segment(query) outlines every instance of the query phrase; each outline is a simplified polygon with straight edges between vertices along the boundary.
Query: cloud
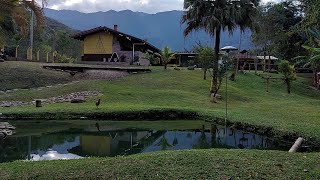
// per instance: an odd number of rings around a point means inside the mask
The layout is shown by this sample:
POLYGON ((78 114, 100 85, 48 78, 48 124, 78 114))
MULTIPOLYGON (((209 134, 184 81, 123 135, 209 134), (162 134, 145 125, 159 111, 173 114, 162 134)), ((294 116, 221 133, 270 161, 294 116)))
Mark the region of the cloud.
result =
POLYGON ((183 0, 56 0, 54 1, 49 1, 48 8, 50 8, 59 10, 63 9, 74 10, 87 13, 92 12, 102 11, 115 10, 117 11, 126 10, 138 11, 150 13, 154 13, 163 11, 178 10, 182 10, 183 4, 183 0))
MULTIPOLYGON (((100 11, 117 10, 115 11, 128 10, 137 11, 149 13, 155 13, 164 11, 177 10, 183 10, 183 0, 54 0, 50 0, 48 6, 48 8, 59 10, 64 9, 71 10, 75 10, 87 13, 100 11)), ((280 0, 262 0, 263 4, 264 3, 271 1, 275 2, 280 0)), ((40 1, 42 0, 37 0, 40 1)))

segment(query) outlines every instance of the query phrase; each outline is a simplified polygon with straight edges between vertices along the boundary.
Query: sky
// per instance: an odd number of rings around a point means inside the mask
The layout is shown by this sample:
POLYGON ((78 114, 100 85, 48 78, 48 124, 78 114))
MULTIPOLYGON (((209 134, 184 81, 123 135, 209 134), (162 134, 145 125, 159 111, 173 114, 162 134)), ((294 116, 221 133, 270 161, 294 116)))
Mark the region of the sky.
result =
MULTIPOLYGON (((142 12, 149 13, 154 13, 166 11, 177 10, 183 10, 183 0, 49 0, 48 8, 59 10, 65 9, 68 10, 75 10, 86 13, 101 11, 116 10, 114 11, 129 10, 142 12)), ((263 4, 270 1, 279 1, 277 0, 262 0, 263 4)), ((42 0, 38 0, 38 2, 40 1, 42 0)))

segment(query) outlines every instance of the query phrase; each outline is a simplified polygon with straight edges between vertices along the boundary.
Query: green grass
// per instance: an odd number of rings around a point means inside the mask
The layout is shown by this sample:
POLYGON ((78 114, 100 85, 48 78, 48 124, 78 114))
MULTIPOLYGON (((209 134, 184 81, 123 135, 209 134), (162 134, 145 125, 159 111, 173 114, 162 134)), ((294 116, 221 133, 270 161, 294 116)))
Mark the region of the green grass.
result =
MULTIPOLYGON (((92 98, 83 104, 71 104, 69 103, 46 105, 42 108, 26 107, 0 108, 0 112, 4 114, 21 114, 19 115, 42 114, 44 117, 47 113, 62 114, 77 113, 85 115, 87 113, 103 113, 136 112, 152 110, 172 110, 170 109, 199 113, 200 115, 212 117, 223 117, 225 110, 224 99, 215 104, 209 101, 209 90, 210 80, 202 80, 202 71, 193 71, 183 70, 179 71, 170 69, 164 70, 161 68, 152 68, 154 72, 134 75, 112 81, 83 81, 77 84, 67 86, 55 87, 37 91, 35 90, 19 91, 5 95, 0 95, 0 100, 30 100, 34 98, 42 98, 55 96, 77 91, 86 90, 100 90, 103 94, 101 108, 95 109, 95 102, 97 98, 92 98)), ((263 79, 251 73, 239 74, 236 82, 229 82, 228 92, 229 116, 229 120, 233 122, 239 122, 268 127, 272 127, 277 131, 297 133, 306 137, 312 137, 320 140, 320 122, 320 92, 313 89, 309 86, 305 84, 305 79, 299 78, 293 83, 292 94, 288 95, 286 92, 286 87, 284 83, 278 80, 272 80, 270 84, 269 93, 265 92, 265 83, 263 79)), ((219 94, 224 98, 225 87, 223 85, 219 94)))
POLYGON ((0 72, 1 76, 0 81, 0 91, 10 90, 15 89, 25 89, 45 86, 72 81, 72 78, 70 74, 42 69, 40 63, 24 62, 4 62, 0 64, 0 72))
POLYGON ((210 150, 162 151, 164 152, 140 154, 125 157, 105 158, 94 158, 66 161, 18 162, 0 164, 0 173, 1 179, 99 179, 320 179, 319 153, 302 154, 298 153, 290 153, 275 151, 266 151, 250 150, 251 151, 238 150, 212 149, 210 150))

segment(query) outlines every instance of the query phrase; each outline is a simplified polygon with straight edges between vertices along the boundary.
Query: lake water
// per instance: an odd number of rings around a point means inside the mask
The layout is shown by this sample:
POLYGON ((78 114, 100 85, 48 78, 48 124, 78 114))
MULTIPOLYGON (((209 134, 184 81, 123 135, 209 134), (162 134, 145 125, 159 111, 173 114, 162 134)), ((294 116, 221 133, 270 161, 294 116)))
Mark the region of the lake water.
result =
POLYGON ((223 127, 212 126, 209 130, 198 129, 192 130, 159 130, 147 129, 148 130, 130 129, 104 130, 103 127, 95 126, 95 129, 91 127, 89 130, 85 128, 81 129, 69 129, 57 132, 49 133, 45 133, 25 136, 20 133, 8 137, 0 142, 0 162, 8 162, 16 160, 32 160, 36 161, 41 160, 72 159, 95 156, 104 157, 109 157, 166 150, 196 149, 221 148, 254 149, 267 149, 288 150, 288 145, 279 140, 250 133, 246 133, 241 131, 223 127))

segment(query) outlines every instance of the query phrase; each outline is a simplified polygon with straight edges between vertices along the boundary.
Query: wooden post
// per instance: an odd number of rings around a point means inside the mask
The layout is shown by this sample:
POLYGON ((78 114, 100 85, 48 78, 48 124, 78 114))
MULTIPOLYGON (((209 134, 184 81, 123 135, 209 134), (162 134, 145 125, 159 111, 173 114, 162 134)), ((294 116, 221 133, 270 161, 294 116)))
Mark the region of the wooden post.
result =
POLYGON ((52 63, 55 63, 55 52, 53 52, 52 56, 53 54, 53 58, 52 63))
POLYGON ((290 148, 289 152, 297 152, 298 150, 301 146, 304 141, 305 140, 301 137, 299 137, 295 142, 291 148, 290 148))
POLYGON ((249 63, 249 72, 251 72, 251 63, 249 63))
POLYGON ((49 60, 49 53, 47 51, 46 56, 46 61, 48 64, 49 60))
POLYGON ((36 100, 36 107, 42 107, 42 101, 40 100, 36 100))
POLYGON ((271 58, 269 53, 269 57, 268 65, 269 73, 271 70, 271 60, 270 57, 271 58))
POLYGON ((28 60, 32 60, 33 58, 33 54, 32 49, 30 46, 27 51, 27 58, 28 60))
POLYGON ((19 45, 16 46, 15 57, 17 61, 18 58, 18 51, 19 45))
POLYGON ((266 79, 266 92, 269 92, 269 83, 270 77, 269 75, 266 79))
POLYGON ((257 59, 255 57, 254 62, 255 60, 255 74, 257 74, 257 59))

